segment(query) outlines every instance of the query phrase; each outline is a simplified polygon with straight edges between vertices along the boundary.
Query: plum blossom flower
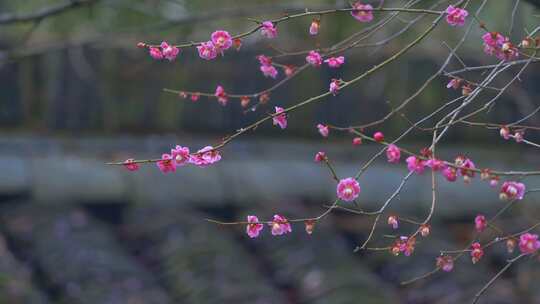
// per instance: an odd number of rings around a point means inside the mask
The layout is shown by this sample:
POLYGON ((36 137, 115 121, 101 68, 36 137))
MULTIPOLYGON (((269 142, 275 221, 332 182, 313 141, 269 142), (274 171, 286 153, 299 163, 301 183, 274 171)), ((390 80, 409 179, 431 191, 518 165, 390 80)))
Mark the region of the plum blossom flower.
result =
POLYGON ((173 157, 169 154, 163 154, 161 160, 157 162, 157 165, 158 167, 163 173, 174 172, 176 171, 176 163, 173 159, 173 157))
POLYGON ((344 65, 345 60, 344 56, 341 56, 337 57, 331 57, 323 61, 328 64, 329 67, 334 68, 339 68, 343 63, 344 65))
POLYGON ((449 88, 458 89, 461 85, 462 79, 452 78, 448 83, 446 87, 449 88))
POLYGON ((137 171, 139 169, 139 165, 136 163, 134 163, 134 159, 126 159, 128 160, 124 161, 124 166, 127 170, 132 171, 137 171))
POLYGON ((410 238, 406 236, 401 236, 400 238, 396 240, 394 244, 391 248, 391 252, 396 256, 403 252, 405 256, 410 256, 413 252, 415 248, 416 239, 413 237, 410 238))
POLYGON ((320 25, 320 20, 318 19, 313 19, 313 20, 310 26, 309 31, 310 35, 317 35, 319 31, 320 25))
POLYGON ((320 151, 316 153, 315 158, 314 157, 315 162, 321 162, 325 160, 326 158, 327 157, 325 152, 321 151, 320 151))
POLYGON ((451 272, 453 269, 454 265, 454 261, 452 257, 450 256, 439 256, 441 257, 437 257, 436 262, 437 267, 441 269, 446 272, 451 272))
POLYGON ((501 126, 500 132, 500 136, 504 138, 506 140, 508 140, 510 137, 510 131, 508 127, 504 126, 502 128, 501 126))
POLYGON ((291 226, 289 222, 284 216, 277 214, 273 216, 273 221, 269 224, 271 227, 271 231, 273 236, 281 235, 292 232, 291 226))
POLYGON ((318 131, 321 135, 321 136, 325 137, 325 138, 329 136, 329 127, 327 125, 319 124, 317 126, 318 131))
POLYGON ((443 176, 445 177, 447 181, 451 182, 455 182, 457 179, 457 171, 455 168, 447 166, 442 172, 443 176))
POLYGON ((513 238, 509 238, 506 242, 507 252, 510 253, 510 254, 514 252, 515 248, 517 245, 517 241, 513 238))
POLYGON ((276 106, 275 109, 275 113, 279 115, 277 115, 273 116, 273 123, 274 125, 278 125, 281 129, 285 129, 287 126, 287 117, 285 112, 284 114, 284 108, 276 106), (278 114, 281 113, 283 114, 278 114))
POLYGON ((202 59, 209 60, 215 59, 217 56, 217 52, 216 48, 212 42, 213 41, 202 42, 197 48, 199 55, 202 59))
POLYGON ((447 9, 446 10, 447 15, 446 18, 447 23, 452 26, 463 26, 465 21, 465 19, 468 15, 468 14, 467 10, 449 5, 447 9))
POLYGON ((497 176, 493 176, 490 180, 489 184, 490 186, 490 187, 494 188, 498 185, 499 179, 499 177, 497 176))
POLYGON ((242 40, 240 38, 237 38, 233 39, 233 47, 238 51, 239 51, 242 45, 242 40))
POLYGON ((484 215, 477 215, 475 218, 474 223, 475 221, 475 229, 479 232, 483 232, 487 227, 487 221, 484 215))
POLYGON ((369 22, 373 20, 373 12, 372 14, 373 7, 369 4, 363 4, 359 1, 355 3, 352 5, 353 9, 350 14, 357 20, 361 22, 369 22))
POLYGON ((272 58, 264 55, 258 55, 257 58, 260 64, 263 65, 271 65, 272 63, 272 58))
POLYGON ((390 216, 389 216, 387 221, 390 226, 394 229, 398 229, 399 225, 398 218, 397 216, 392 215, 390 216))
POLYGON ((224 106, 226 105, 228 101, 228 97, 227 94, 221 85, 218 85, 216 88, 215 95, 221 105, 224 106))
POLYGON ((340 80, 336 79, 332 79, 332 80, 329 86, 329 92, 335 96, 336 95, 337 95, 340 89, 340 80))
POLYGON ((163 41, 160 46, 161 46, 162 53, 164 58, 170 61, 172 61, 176 58, 180 51, 180 49, 174 46, 168 44, 167 42, 163 41))
POLYGON ((244 108, 248 106, 250 102, 250 97, 246 96, 244 96, 240 98, 241 106, 244 108))
POLYGON ((278 74, 278 70, 272 65, 261 65, 260 68, 261 71, 265 77, 270 77, 274 79, 276 78, 278 74))
POLYGON ((495 53, 501 49, 502 45, 505 41, 506 40, 504 36, 497 32, 490 32, 483 35, 482 38, 484 45, 484 52, 489 55, 495 55, 495 53))
POLYGON ((355 145, 361 145, 362 143, 362 138, 360 137, 354 137, 352 141, 352 144, 355 145))
POLYGON ((222 52, 225 50, 229 49, 232 45, 233 41, 231 36, 227 31, 220 30, 213 32, 211 35, 211 40, 214 46, 218 51, 222 52))
POLYGON ((313 219, 309 219, 304 222, 305 224, 305 229, 307 234, 310 235, 312 234, 315 226, 316 221, 313 219))
POLYGON ((424 224, 420 226, 420 233, 422 237, 426 237, 429 236, 431 228, 430 225, 426 224, 424 224))
POLYGON ((277 29, 271 21, 266 21, 262 23, 261 32, 261 34, 267 38, 271 39, 276 37, 277 35, 277 29))
POLYGON ((383 142, 384 140, 384 134, 381 132, 375 132, 373 136, 373 139, 377 142, 383 142))
POLYGON ((149 50, 149 53, 152 58, 156 60, 162 60, 164 57, 162 52, 159 48, 153 47, 152 46, 149 50))
POLYGON ((221 155, 218 150, 216 150, 211 146, 206 146, 190 156, 189 162, 197 166, 202 167, 206 167, 217 162, 221 160, 221 155))
POLYGON ((179 145, 178 145, 173 149, 171 151, 171 155, 172 157, 175 161, 177 166, 182 166, 189 162, 190 156, 190 149, 187 147, 183 147, 179 145))
POLYGON ((401 153, 399 148, 394 144, 389 144, 391 145, 388 145, 386 152, 387 159, 389 163, 397 163, 400 161, 401 153))
POLYGON ((522 130, 518 130, 520 131, 516 131, 513 136, 514 140, 518 143, 521 143, 523 141, 524 137, 524 131, 522 130))
POLYGON ((520 250, 523 254, 530 254, 535 252, 539 250, 540 248, 540 241, 538 240, 539 236, 537 234, 525 233, 520 236, 519 246, 520 250))
POLYGON ((296 69, 296 67, 291 65, 287 65, 283 67, 285 75, 288 77, 290 77, 295 73, 296 69))
POLYGON ((502 186, 501 185, 500 195, 499 195, 502 200, 510 200, 515 199, 522 200, 524 196, 525 192, 525 186, 523 183, 512 181, 506 181, 508 182, 504 182, 502 186))
POLYGON ((414 172, 418 174, 422 174, 424 172, 425 166, 425 161, 415 156, 409 156, 406 160, 409 171, 414 172))
POLYGON ((195 102, 199 100, 200 96, 200 93, 192 93, 190 97, 191 101, 195 102))
POLYGON ((470 254, 471 256, 472 263, 475 264, 483 257, 484 253, 484 252, 480 243, 476 242, 475 242, 471 245, 471 249, 472 249, 470 254))
POLYGON ((468 158, 464 158, 461 162, 457 160, 456 159, 456 164, 461 163, 459 170, 460 173, 463 177, 465 182, 470 182, 470 179, 474 177, 475 175, 475 171, 472 171, 476 169, 475 164, 468 158))
POLYGON ((359 195, 361 191, 360 185, 359 184, 354 178, 350 177, 349 178, 341 179, 338 184, 336 189, 337 195, 341 200, 349 202, 355 200, 359 195))
POLYGON ((319 67, 322 63, 322 58, 321 56, 318 52, 311 50, 306 57, 306 62, 315 67, 319 67))
POLYGON ((246 232, 250 238, 254 238, 258 237, 264 226, 263 224, 258 221, 260 220, 256 217, 258 216, 248 215, 247 218, 248 223, 246 227, 246 232))

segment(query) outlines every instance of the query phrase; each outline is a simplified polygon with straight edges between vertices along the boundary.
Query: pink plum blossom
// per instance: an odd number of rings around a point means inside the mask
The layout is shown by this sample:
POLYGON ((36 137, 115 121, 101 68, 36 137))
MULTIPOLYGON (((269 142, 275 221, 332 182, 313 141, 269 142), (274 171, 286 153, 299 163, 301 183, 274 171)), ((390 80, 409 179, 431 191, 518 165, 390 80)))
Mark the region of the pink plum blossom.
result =
POLYGON ((124 163, 125 168, 130 171, 137 171, 139 169, 139 165, 136 163, 134 163, 134 159, 127 159, 124 163))
POLYGON ((398 229, 399 225, 398 218, 397 216, 392 215, 390 216, 389 216, 387 221, 390 226, 394 229, 398 229))
POLYGON ((450 256, 439 256, 441 257, 437 257, 436 262, 437 267, 441 269, 446 272, 451 272, 453 269, 454 265, 454 261, 452 257, 450 256))
POLYGON ((310 26, 309 31, 310 35, 317 35, 319 31, 320 24, 320 20, 314 18, 310 26))
POLYGON ((524 131, 522 130, 518 130, 520 131, 516 131, 513 136, 514 140, 518 143, 521 143, 523 141, 524 137, 524 131))
POLYGON ((409 156, 406 160, 409 171, 414 172, 418 174, 422 174, 424 172, 425 166, 425 161, 415 156, 409 156))
POLYGON ((384 140, 384 134, 381 132, 375 132, 373 136, 373 139, 377 142, 383 142, 384 140))
POLYGON ((339 68, 343 63, 344 65, 345 60, 344 56, 341 56, 337 57, 331 57, 323 61, 328 64, 329 67, 334 68, 339 68))
POLYGON ((164 58, 170 61, 172 61, 176 58, 180 51, 180 49, 174 46, 170 45, 166 42, 165 41, 161 43, 161 45, 162 53, 164 58))
POLYGON ((501 126, 500 132, 500 136, 504 138, 506 140, 508 140, 510 137, 510 131, 508 127, 504 126, 502 128, 501 126))
POLYGON ((164 173, 173 172, 177 171, 176 170, 176 162, 175 162, 170 154, 163 154, 161 160, 160 159, 157 163, 158 168, 164 173))
POLYGON ((216 150, 211 146, 206 146, 195 153, 191 155, 189 161, 190 163, 200 167, 206 167, 217 162, 221 160, 221 156, 218 150, 216 150))
POLYGON ((271 39, 276 37, 277 35, 277 29, 271 21, 266 21, 262 23, 261 28, 261 34, 267 38, 271 39))
POLYGON ((413 237, 410 238, 406 236, 400 236, 395 242, 393 246, 391 248, 391 252, 396 256, 402 253, 406 256, 410 256, 414 251, 415 247, 416 239, 413 237))
POLYGON ((291 226, 289 222, 284 216, 277 214, 273 216, 273 221, 269 224, 271 227, 271 231, 273 236, 281 235, 292 232, 291 226))
POLYGON ((232 45, 233 41, 231 36, 227 31, 219 30, 214 32, 211 35, 211 40, 216 50, 223 52, 225 50, 229 49, 232 45))
POLYGON ((499 33, 497 32, 491 32, 484 34, 482 37, 484 44, 484 52, 489 55, 495 55, 495 53, 501 49, 502 45, 505 41, 505 37, 499 33))
POLYGON ((172 157, 175 161, 177 166, 182 166, 189 162, 190 156, 190 149, 187 147, 183 147, 179 145, 178 145, 173 149, 171 151, 171 155, 172 157))
POLYGON ((291 77, 295 72, 296 71, 296 67, 291 65, 287 65, 283 68, 285 73, 285 74, 287 77, 291 77))
POLYGON ((202 59, 209 60, 215 59, 217 56, 217 50, 212 41, 202 42, 197 48, 199 55, 202 59))
POLYGON ((349 178, 341 179, 338 184, 336 189, 337 195, 341 200, 349 202, 355 200, 359 195, 361 191, 360 185, 359 184, 354 178, 350 177, 349 178))
POLYGON ((352 141, 352 144, 355 145, 361 145, 362 143, 362 138, 360 137, 354 137, 352 141))
POLYGON ((500 194, 500 198, 504 200, 510 200, 515 199, 522 200, 524 196, 525 192, 525 186, 523 183, 512 181, 508 181, 503 183, 501 187, 500 194))
POLYGON ((261 65, 260 68, 261 71, 265 77, 270 77, 274 79, 276 78, 278 74, 278 70, 272 65, 261 65))
POLYGON ((311 50, 306 57, 306 62, 315 67, 319 67, 322 63, 322 58, 321 56, 318 52, 311 50))
POLYGON ((448 83, 446 87, 449 88, 458 89, 460 86, 462 81, 461 79, 453 78, 448 82, 448 83))
POLYGON ((470 255, 471 255, 472 263, 475 264, 483 257, 484 253, 484 252, 480 243, 476 242, 474 242, 471 246, 471 250, 472 248, 470 255))
POLYGON ((263 224, 259 222, 259 220, 256 216, 250 215, 248 215, 247 218, 248 223, 246 227, 246 232, 250 238, 254 238, 258 237, 264 226, 263 224))
POLYGON ((525 233, 520 236, 519 245, 520 251, 524 254, 530 254, 535 252, 539 250, 540 248, 540 241, 538 240, 539 236, 537 234, 525 233))
POLYGON ((315 158, 314 157, 315 162, 321 162, 325 160, 326 158, 326 153, 321 151, 320 151, 316 153, 315 158))
POLYGON ((355 3, 352 5, 353 9, 350 14, 357 20, 361 22, 369 22, 373 20, 373 7, 369 4, 363 4, 359 1, 355 3))
POLYGON ((391 145, 388 145, 386 152, 387 159, 389 163, 397 163, 400 161, 401 153, 399 148, 394 144, 389 144, 391 145))
POLYGON ((475 218, 474 223, 475 221, 475 229, 479 232, 483 232, 487 227, 487 221, 484 215, 477 215, 475 218))
POLYGON ((272 58, 264 55, 258 55, 257 58, 260 64, 263 65, 271 65, 272 63, 272 58))
POLYGON ((192 93, 190 97, 191 101, 195 102, 199 100, 200 96, 200 94, 198 93, 192 93))
POLYGON ((318 130, 321 135, 321 136, 325 137, 325 138, 329 136, 329 129, 327 125, 319 124, 318 123, 317 128, 318 130))
POLYGON ((164 57, 162 52, 159 48, 153 47, 152 46, 149 50, 149 53, 152 58, 156 60, 162 60, 164 57))
POLYGON ((446 18, 447 23, 452 26, 463 26, 465 21, 465 19, 468 15, 468 14, 467 10, 449 5, 447 9, 446 10, 447 15, 446 18))
POLYGON ((431 229, 430 225, 426 224, 424 224, 420 226, 419 230, 422 237, 426 237, 429 236, 431 229))
POLYGON ((215 95, 221 105, 224 106, 226 105, 228 101, 228 97, 227 94, 221 85, 218 85, 216 88, 215 95))
POLYGON ((332 95, 336 96, 340 89, 340 80, 334 79, 333 78, 329 86, 329 91, 332 95))
POLYGON ((274 126, 275 125, 278 125, 281 129, 285 129, 287 126, 287 117, 285 112, 284 114, 284 108, 276 106, 275 109, 275 113, 280 115, 276 115, 272 117, 274 126), (278 114, 281 113, 283 114, 278 114))
POLYGON ((454 168, 449 166, 442 170, 443 177, 444 176, 448 182, 455 182, 457 179, 457 170, 454 168))

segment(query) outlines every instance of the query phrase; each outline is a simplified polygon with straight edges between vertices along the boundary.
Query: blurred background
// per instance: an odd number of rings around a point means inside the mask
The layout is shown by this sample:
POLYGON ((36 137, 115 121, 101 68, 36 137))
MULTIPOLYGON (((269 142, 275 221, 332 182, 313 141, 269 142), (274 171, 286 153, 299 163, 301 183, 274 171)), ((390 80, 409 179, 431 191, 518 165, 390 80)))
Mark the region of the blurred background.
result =
MULTIPOLYGON (((430 238, 419 241, 413 257, 394 257, 388 252, 352 252, 366 238, 374 218, 336 211, 319 224, 312 235, 305 234, 303 225, 294 225, 292 234, 273 238, 266 227, 262 237, 251 241, 245 234, 245 227, 220 227, 204 219, 241 220, 251 213, 268 220, 276 212, 292 218, 320 215, 335 197, 335 184, 325 168, 312 162, 315 153, 323 149, 335 162, 339 177, 352 176, 379 148, 374 145, 351 146, 351 135, 345 132, 322 139, 314 126, 321 122, 345 127, 378 120, 418 89, 444 62, 449 50, 462 36, 466 28, 453 28, 443 23, 428 38, 399 60, 337 96, 290 114, 286 132, 266 124, 226 146, 221 163, 205 169, 183 167, 174 174, 163 175, 153 164, 133 173, 118 167, 106 166, 104 162, 157 157, 178 143, 196 149, 219 142, 221 138, 273 111, 273 105, 289 106, 326 91, 331 78, 351 79, 399 50, 432 23, 433 17, 425 17, 409 30, 382 46, 347 50, 346 63, 341 69, 308 69, 272 93, 268 104, 246 113, 235 99, 226 107, 202 96, 198 103, 163 92, 163 88, 213 93, 219 83, 232 94, 249 94, 263 90, 277 82, 260 74, 257 54, 276 55, 275 49, 294 51, 330 46, 365 27, 346 13, 322 17, 320 35, 309 36, 310 17, 280 24, 278 38, 271 41, 255 35, 243 40, 241 51, 228 51, 224 57, 210 62, 199 59, 195 49, 183 49, 176 62, 156 62, 135 45, 141 40, 147 43, 205 41, 216 28, 238 34, 253 27, 250 17, 264 20, 310 9, 348 7, 347 1, 286 1, 88 0, 71 6, 69 0, 1 0, 0 9, 0 303, 466 303, 510 258, 503 245, 492 247, 474 268, 467 257, 457 262, 454 273, 436 274, 413 285, 401 286, 400 282, 433 270, 439 250, 461 249, 471 241, 474 217, 480 212, 492 217, 503 205, 496 191, 477 179, 469 185, 439 181, 439 196, 430 238), (10 22, 14 18, 64 5, 70 7, 45 18, 10 22)), ((483 168, 537 170, 540 166, 538 151, 499 138, 498 130, 460 126, 451 129, 438 148, 438 156, 449 160, 464 153, 483 168)), ((517 82, 513 83, 489 113, 478 116, 475 120, 504 123, 520 119, 538 108, 540 70, 533 63, 517 82)), ((540 290, 533 288, 540 277, 538 261, 524 261, 504 274, 487 293, 481 303, 540 303, 540 290)), ((479 17, 492 29, 507 34, 517 43, 538 25, 538 1, 519 1, 512 28, 510 14, 518 0, 489 1, 479 17)), ((407 172, 405 166, 389 166, 383 158, 368 169, 360 179, 362 187, 361 208, 376 210, 396 188, 407 172)), ((420 221, 428 214, 431 197, 428 176, 413 176, 393 203, 390 212, 420 221)), ((461 93, 446 89, 447 78, 439 77, 403 111, 414 122, 461 93)), ((539 197, 532 193, 498 221, 497 226, 514 233, 539 221, 539 197)), ((481 30, 475 26, 458 55, 469 67, 497 63, 482 53, 481 30)), ((406 235, 415 228, 404 223, 397 232, 381 224, 372 246, 387 247, 396 235, 406 235)), ((396 33, 415 16, 401 15, 367 41, 374 44, 396 33)), ((413 131, 399 145, 417 151, 432 141, 429 132, 413 131)), ((398 115, 379 128, 389 139, 398 137, 410 124, 398 115)), ((503 86, 519 71, 519 65, 500 75, 491 85, 503 86)), ((275 59, 280 63, 301 66, 304 56, 275 59)), ((523 180, 530 189, 539 186, 540 179, 531 177, 523 180)), ((388 7, 402 7, 406 1, 384 1, 388 7)), ((453 60, 446 71, 463 68, 458 60, 453 60)), ((469 73, 469 80, 482 80, 482 73, 469 73)), ((484 102, 495 95, 487 91, 478 99, 484 102)), ((525 138, 540 141, 538 134, 529 131, 525 138)), ((526 123, 539 126, 538 116, 532 116, 526 123)), ((437 3, 427 0, 416 6, 425 8, 437 3)), ((481 1, 471 1, 470 13, 475 11, 481 1)), ((495 237, 487 231, 481 241, 495 237)), ((436 9, 443 9, 449 4, 444 0, 436 9)))

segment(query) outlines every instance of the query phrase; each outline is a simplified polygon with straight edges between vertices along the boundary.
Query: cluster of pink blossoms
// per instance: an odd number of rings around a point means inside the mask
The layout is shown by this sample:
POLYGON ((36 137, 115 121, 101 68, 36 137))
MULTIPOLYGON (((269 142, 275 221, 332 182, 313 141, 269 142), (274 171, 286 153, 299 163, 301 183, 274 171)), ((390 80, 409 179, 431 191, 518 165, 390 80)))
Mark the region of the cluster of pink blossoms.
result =
POLYGON ((524 184, 520 182, 510 181, 505 181, 501 187, 499 196, 501 200, 514 200, 512 199, 522 200, 524 196, 526 188, 524 184))
POLYGON ((358 1, 352 5, 353 10, 351 11, 351 15, 357 20, 360 22, 369 22, 373 20, 373 7, 369 4, 364 4, 360 1, 358 1))
POLYGON ((276 78, 278 74, 278 70, 272 65, 272 60, 271 58, 264 55, 260 55, 256 57, 259 61, 260 65, 260 69, 264 76, 267 77, 276 78))
POLYGON ((471 246, 471 254, 470 252, 472 263, 475 264, 483 257, 484 253, 484 252, 480 243, 476 242, 474 242, 471 246))
POLYGON ((329 87, 329 91, 333 96, 337 95, 341 87, 340 85, 341 81, 341 80, 336 79, 332 79, 330 84, 329 87))
POLYGON ((222 106, 226 106, 228 101, 228 96, 224 89, 221 85, 218 85, 216 88, 215 94, 214 94, 218 101, 222 106))
POLYGON ((343 56, 340 56, 336 57, 331 57, 323 61, 326 63, 327 63, 330 68, 338 68, 345 63, 345 57, 343 56))
MULTIPOLYGON (((166 42, 164 40, 159 47, 150 47, 149 49, 149 53, 152 58, 156 60, 161 60, 166 59, 170 61, 173 61, 177 57, 180 52, 180 49, 175 46, 170 45, 166 42)), ((141 45, 144 46, 144 44, 141 45)))
POLYGON ((517 143, 521 143, 523 141, 524 137, 524 130, 516 130, 512 135, 509 128, 505 126, 502 126, 500 130, 500 136, 504 138, 506 140, 510 140, 508 139, 513 138, 517 143))
POLYGON ((509 38, 504 36, 497 32, 488 32, 482 36, 483 41, 484 45, 484 52, 489 55, 497 57, 498 59, 508 61, 519 57, 519 50, 510 42, 509 38))
MULTIPOLYGON (((189 148, 178 145, 172 149, 170 154, 167 153, 163 154, 160 160, 156 162, 156 164, 162 173, 175 172, 177 167, 183 166, 187 164, 192 164, 201 167, 206 167, 221 160, 221 156, 218 150, 214 150, 212 146, 207 146, 199 150, 195 153, 191 154, 189 148)), ((130 171, 135 171, 139 169, 139 165, 132 159, 129 159, 124 162, 124 166, 130 171)))
MULTIPOLYGON (((209 60, 215 59, 219 53, 220 54, 223 55, 225 50, 229 49, 233 44, 233 38, 227 31, 219 30, 211 33, 211 40, 201 43, 197 48, 199 55, 202 59, 209 60)), ((240 40, 235 39, 234 43, 238 50, 240 46, 240 40)))
POLYGON ((400 236, 394 243, 390 250, 392 254, 397 256, 401 253, 402 253, 406 256, 410 256, 414 252, 416 241, 415 237, 400 236))
POLYGON ((530 254, 540 250, 540 241, 538 240, 539 236, 535 234, 527 233, 525 233, 520 236, 519 245, 520 251, 524 254, 530 254))
POLYGON ((450 5, 449 5, 447 9, 446 10, 447 15, 446 18, 447 23, 451 25, 452 26, 463 26, 465 21, 465 19, 468 15, 468 12, 464 9, 450 5))
MULTIPOLYGON (((281 235, 292 232, 291 226, 288 220, 284 216, 277 214, 273 216, 273 221, 267 224, 271 227, 271 232, 273 236, 281 235)), ((250 238, 257 238, 264 227, 263 223, 259 222, 258 216, 249 215, 247 218, 248 223, 246 227, 246 232, 250 238)))

